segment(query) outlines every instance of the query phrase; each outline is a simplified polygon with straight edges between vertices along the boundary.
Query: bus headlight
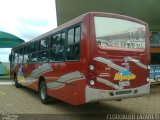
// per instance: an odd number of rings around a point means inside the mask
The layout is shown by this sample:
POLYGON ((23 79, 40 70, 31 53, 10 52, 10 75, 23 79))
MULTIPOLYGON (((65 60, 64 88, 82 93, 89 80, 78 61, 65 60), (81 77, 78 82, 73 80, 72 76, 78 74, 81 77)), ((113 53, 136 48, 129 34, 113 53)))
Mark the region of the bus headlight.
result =
POLYGON ((150 66, 146 67, 148 68, 149 71, 151 67, 150 66))
POLYGON ((94 85, 95 83, 95 81, 94 80, 90 80, 90 85, 94 85))

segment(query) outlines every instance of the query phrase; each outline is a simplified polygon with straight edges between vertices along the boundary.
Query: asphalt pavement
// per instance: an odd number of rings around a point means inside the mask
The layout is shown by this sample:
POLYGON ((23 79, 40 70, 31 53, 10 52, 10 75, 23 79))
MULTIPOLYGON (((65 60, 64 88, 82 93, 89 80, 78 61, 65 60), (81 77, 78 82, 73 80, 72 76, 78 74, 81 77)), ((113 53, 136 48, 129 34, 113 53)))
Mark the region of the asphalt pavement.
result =
MULTIPOLYGON (((121 101, 107 101, 99 103, 91 103, 78 106, 69 105, 69 104, 59 101, 58 102, 47 105, 42 104, 39 97, 39 94, 29 89, 24 87, 22 88, 17 88, 14 86, 14 82, 11 80, 6 80, 1 81, 0 79, 0 114, 3 115, 7 114, 18 115, 19 119, 18 120, 30 118, 34 117, 39 120, 41 118, 46 118, 46 114, 48 119, 57 118, 56 120, 64 118, 66 120, 79 119, 77 120, 92 119, 100 119, 105 120, 107 115, 123 114, 127 114, 131 115, 138 114, 154 114, 159 115, 160 111, 160 87, 159 85, 155 85, 151 87, 151 91, 150 95, 148 95, 141 97, 135 98, 125 99, 121 101)), ((0 117, 0 119, 2 118, 4 117, 0 117)))

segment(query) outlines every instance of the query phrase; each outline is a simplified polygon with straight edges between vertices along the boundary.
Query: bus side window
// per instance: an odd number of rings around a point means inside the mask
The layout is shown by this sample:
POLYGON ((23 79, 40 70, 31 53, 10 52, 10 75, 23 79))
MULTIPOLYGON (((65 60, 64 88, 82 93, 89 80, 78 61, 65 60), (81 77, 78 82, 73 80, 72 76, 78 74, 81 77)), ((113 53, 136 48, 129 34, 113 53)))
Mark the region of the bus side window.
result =
POLYGON ((15 57, 14 62, 16 65, 18 62, 18 51, 16 49, 15 53, 15 57))
POLYGON ((34 52, 34 47, 35 43, 33 44, 31 44, 30 47, 31 52, 34 52))
POLYGON ((18 50, 19 60, 18 58, 18 62, 20 65, 23 61, 23 48, 22 48, 18 50))
POLYGON ((38 53, 32 53, 29 55, 30 61, 30 62, 34 63, 38 62, 38 53))
POLYGON ((61 36, 60 44, 63 46, 66 38, 65 39, 66 36, 64 35, 66 35, 64 31, 61 36))
POLYGON ((50 42, 50 49, 51 47, 50 52, 50 57, 49 61, 52 62, 56 60, 54 60, 55 56, 55 52, 56 42, 55 43, 56 39, 56 35, 52 36, 51 35, 50 42))
POLYGON ((46 51, 39 52, 39 56, 38 59, 39 57, 39 62, 48 62, 49 52, 48 50, 44 50, 46 51))
POLYGON ((29 54, 25 54, 24 57, 23 63, 28 63, 28 58, 29 54))
POLYGON ((64 59, 63 55, 64 47, 62 46, 58 46, 60 47, 56 47, 55 52, 55 61, 63 61, 64 59))
POLYGON ((76 27, 78 28, 75 28, 75 43, 80 43, 81 34, 80 27, 76 27))
POLYGON ((78 60, 80 55, 80 38, 81 32, 80 31, 80 27, 79 26, 74 28, 73 28, 69 30, 68 31, 67 45, 66 54, 66 59, 70 61, 71 60, 78 60))
MULTIPOLYGON (((41 63, 48 62, 49 53, 48 49, 49 47, 49 38, 48 37, 46 38, 41 40, 40 43, 40 52, 38 53, 34 53, 34 57, 33 55, 34 58, 32 59, 33 61, 31 62, 35 62, 39 61, 41 63)), ((38 51, 37 49, 36 51, 38 51)))
POLYGON ((51 48, 53 48, 57 46, 59 42, 58 42, 60 38, 60 34, 56 34, 58 35, 55 35, 51 37, 51 46, 50 44, 51 48))
POLYGON ((25 46, 24 49, 23 56, 24 54, 23 59, 23 63, 30 63, 30 59, 29 55, 30 51, 29 53, 30 46, 25 46))
POLYGON ((48 49, 49 43, 48 44, 48 39, 44 39, 40 41, 40 51, 48 49))
POLYGON ((37 43, 34 43, 34 52, 39 51, 39 42, 35 42, 37 43))
POLYGON ((51 43, 50 58, 50 62, 57 61, 63 61, 64 59, 64 45, 65 37, 65 33, 61 33, 63 34, 58 34, 52 37, 51 39, 51 43))
POLYGON ((54 59, 55 57, 55 49, 53 47, 50 51, 50 60, 48 61, 52 62, 56 60, 54 59))
POLYGON ((67 44, 73 44, 74 42, 74 28, 68 30, 68 34, 66 35, 68 35, 67 44))
POLYGON ((76 27, 78 28, 75 28, 75 42, 74 49, 75 59, 78 60, 80 56, 80 46, 81 32, 80 27, 76 27))

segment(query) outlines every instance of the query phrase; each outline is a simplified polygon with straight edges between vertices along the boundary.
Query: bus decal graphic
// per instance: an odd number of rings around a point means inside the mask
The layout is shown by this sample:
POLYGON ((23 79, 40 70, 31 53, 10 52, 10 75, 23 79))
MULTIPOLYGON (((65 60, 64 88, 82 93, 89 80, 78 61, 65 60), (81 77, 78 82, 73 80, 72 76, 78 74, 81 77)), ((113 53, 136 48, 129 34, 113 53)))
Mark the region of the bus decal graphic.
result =
POLYGON ((22 83, 24 85, 28 85, 34 83, 36 81, 38 81, 38 79, 35 79, 38 77, 43 74, 54 70, 52 68, 50 65, 51 64, 46 64, 48 63, 44 64, 35 69, 31 72, 30 76, 29 76, 25 78, 22 71, 22 66, 20 66, 20 69, 19 67, 17 78, 19 83, 22 83))
POLYGON ((114 69, 118 70, 118 73, 115 74, 114 79, 115 80, 121 80, 119 81, 126 80, 132 80, 136 78, 136 75, 135 75, 131 72, 129 70, 130 65, 129 65, 128 61, 131 61, 135 63, 139 66, 144 68, 145 65, 144 65, 137 60, 133 58, 129 57, 124 58, 124 62, 126 62, 121 64, 126 65, 125 67, 122 67, 114 63, 110 60, 100 57, 96 57, 94 60, 98 61, 107 65, 110 67, 114 68, 114 69))
POLYGON ((44 64, 40 66, 36 69, 31 72, 30 77, 36 78, 37 77, 43 74, 48 72, 53 71, 53 70, 50 64, 46 63, 47 64, 44 64))
POLYGON ((76 72, 73 72, 63 75, 60 77, 59 78, 59 79, 53 82, 47 83, 47 88, 52 89, 58 89, 64 87, 66 83, 70 83, 74 81, 82 80, 86 79, 83 74, 78 71, 74 71, 76 72))
POLYGON ((97 77, 97 81, 109 86, 116 89, 121 90, 124 88, 120 86, 111 82, 111 81, 101 78, 97 77))
POLYGON ((118 65, 114 63, 110 60, 106 59, 102 57, 97 57, 93 59, 97 61, 98 61, 107 65, 110 67, 119 71, 121 71, 125 70, 125 68, 118 65))
POLYGON ((131 57, 126 57, 125 56, 124 61, 128 62, 129 61, 133 62, 138 66, 142 68, 147 70, 147 66, 143 64, 138 60, 135 59, 131 57))
POLYGON ((28 77, 25 79, 25 83, 22 84, 25 86, 29 85, 33 84, 33 83, 38 81, 38 79, 32 77, 28 77))
MULTIPOLYGON (((115 70, 121 71, 125 70, 125 68, 114 63, 112 61, 102 57, 97 57, 93 59, 97 61, 98 61, 107 65, 112 68, 117 69, 115 70)), ((130 61, 133 62, 138 66, 144 69, 147 69, 147 66, 141 63, 140 61, 135 59, 131 57, 125 57, 124 60, 126 62, 130 61)))
POLYGON ((136 78, 136 75, 135 75, 128 70, 130 69, 126 69, 123 71, 119 71, 119 72, 115 74, 114 79, 115 80, 121 80, 119 81, 126 80, 132 80, 136 78))
POLYGON ((22 65, 20 65, 20 67, 18 71, 17 78, 19 83, 24 83, 25 79, 22 71, 22 65))

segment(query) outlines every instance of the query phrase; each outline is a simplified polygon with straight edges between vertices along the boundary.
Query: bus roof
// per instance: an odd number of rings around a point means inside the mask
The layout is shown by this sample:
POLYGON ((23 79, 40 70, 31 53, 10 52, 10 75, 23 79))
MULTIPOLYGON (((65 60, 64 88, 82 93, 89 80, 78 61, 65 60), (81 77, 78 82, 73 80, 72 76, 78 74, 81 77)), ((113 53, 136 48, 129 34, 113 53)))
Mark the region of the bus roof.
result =
POLYGON ((99 12, 90 12, 83 14, 78 17, 71 20, 59 26, 56 26, 58 27, 45 33, 31 40, 29 40, 29 41, 22 44, 12 49, 14 50, 20 48, 22 47, 20 46, 24 46, 29 44, 38 40, 40 40, 46 37, 47 36, 48 36, 64 29, 71 26, 81 22, 84 16, 90 15, 105 16, 115 17, 121 19, 121 18, 136 21, 134 22, 139 22, 139 23, 147 25, 148 24, 138 19, 123 15, 113 13, 99 12))

